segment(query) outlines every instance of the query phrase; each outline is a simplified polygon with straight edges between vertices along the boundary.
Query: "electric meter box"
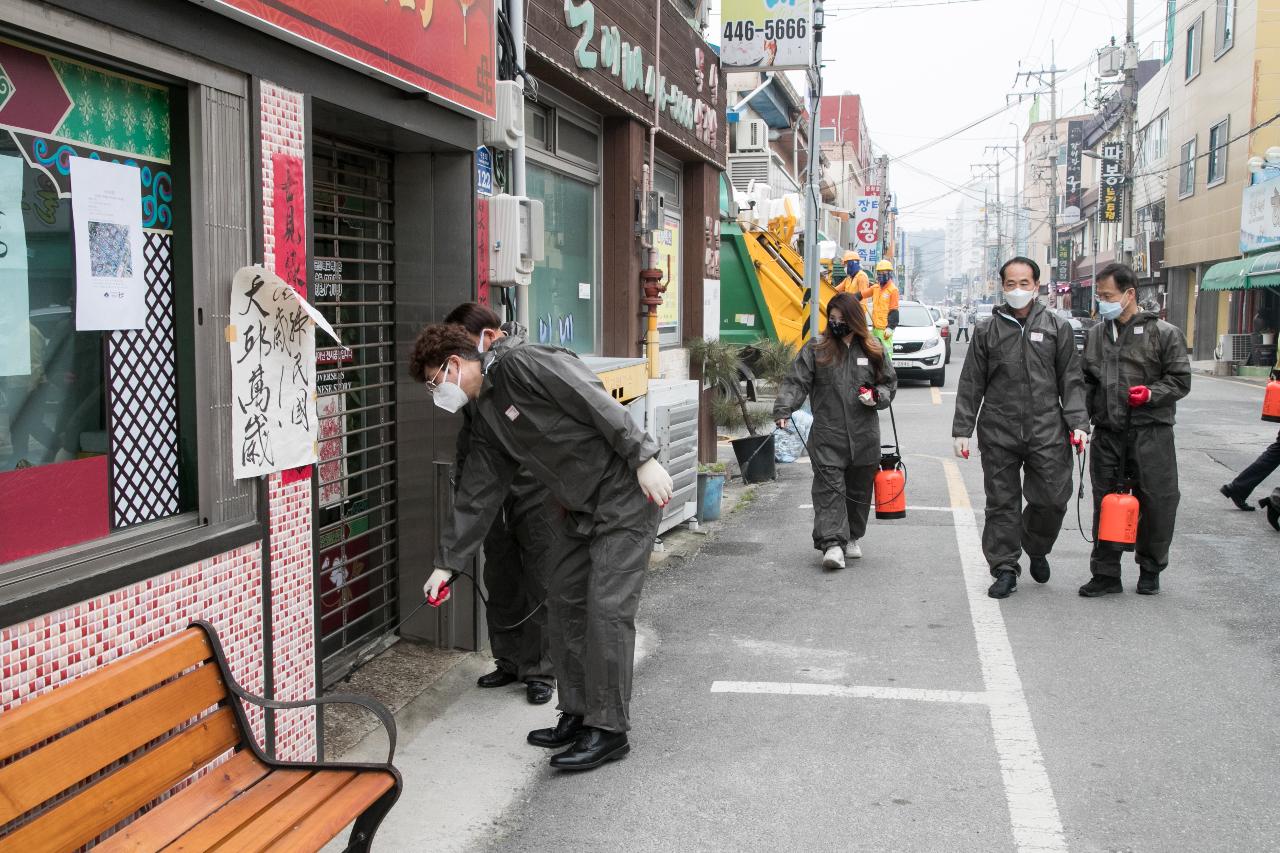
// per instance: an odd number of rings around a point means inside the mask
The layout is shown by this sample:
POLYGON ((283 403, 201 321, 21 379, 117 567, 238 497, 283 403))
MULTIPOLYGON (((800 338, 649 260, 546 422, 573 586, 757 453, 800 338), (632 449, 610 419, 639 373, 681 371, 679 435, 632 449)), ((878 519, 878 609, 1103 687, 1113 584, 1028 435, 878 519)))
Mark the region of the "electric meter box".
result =
POLYGON ((498 287, 525 286, 530 284, 535 263, 544 259, 544 226, 543 205, 541 201, 500 193, 490 199, 490 284, 498 287))
POLYGON ((509 150, 519 146, 525 134, 524 119, 524 100, 522 83, 516 81, 498 81, 496 85, 495 116, 493 120, 485 119, 481 122, 484 145, 509 150))

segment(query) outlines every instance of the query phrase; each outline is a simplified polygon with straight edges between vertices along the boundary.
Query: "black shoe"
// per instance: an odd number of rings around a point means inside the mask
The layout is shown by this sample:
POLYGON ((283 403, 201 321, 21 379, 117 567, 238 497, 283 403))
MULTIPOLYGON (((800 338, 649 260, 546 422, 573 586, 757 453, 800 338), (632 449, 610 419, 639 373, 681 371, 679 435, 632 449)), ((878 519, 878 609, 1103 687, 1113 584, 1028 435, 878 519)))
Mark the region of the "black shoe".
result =
POLYGON ((562 748, 574 743, 583 730, 583 716, 561 713, 555 727, 533 730, 527 736, 527 742, 532 745, 552 749, 562 748))
POLYGON ((1269 497, 1260 500, 1258 505, 1266 510, 1267 518, 1268 522, 1275 530, 1280 531, 1280 506, 1269 497))
POLYGON ((533 681, 528 681, 526 684, 526 693, 529 704, 540 705, 545 704, 550 701, 554 693, 553 687, 545 682, 533 681))
POLYGON ((1118 578, 1094 574, 1091 580, 1079 588, 1079 594, 1084 597, 1098 597, 1108 594, 1123 593, 1122 581, 1118 578))
POLYGON ((482 676, 477 681, 477 685, 482 688, 496 688, 505 686, 513 683, 518 680, 517 675, 498 668, 492 672, 482 676))
POLYGON ((989 588, 988 593, 989 597, 997 599, 1007 598, 1011 594, 1016 591, 1017 585, 1017 577, 1015 572, 1011 570, 1002 570, 997 573, 996 579, 989 588))
POLYGON ((1046 583, 1050 578, 1050 564, 1045 556, 1030 556, 1029 574, 1036 582, 1042 584, 1046 583))
POLYGON ((1223 485, 1220 489, 1220 493, 1225 497, 1232 501, 1237 508, 1242 511, 1253 512, 1255 508, 1249 504, 1246 499, 1238 496, 1231 491, 1228 485, 1223 485))
POLYGON ((623 758, 630 750, 627 734, 623 732, 611 732, 592 727, 586 727, 570 749, 553 757, 549 762, 554 769, 577 771, 593 769, 607 762, 623 758))
POLYGON ((1139 579, 1136 588, 1136 592, 1141 595, 1155 595, 1160 592, 1159 573, 1145 570, 1141 570, 1139 579))

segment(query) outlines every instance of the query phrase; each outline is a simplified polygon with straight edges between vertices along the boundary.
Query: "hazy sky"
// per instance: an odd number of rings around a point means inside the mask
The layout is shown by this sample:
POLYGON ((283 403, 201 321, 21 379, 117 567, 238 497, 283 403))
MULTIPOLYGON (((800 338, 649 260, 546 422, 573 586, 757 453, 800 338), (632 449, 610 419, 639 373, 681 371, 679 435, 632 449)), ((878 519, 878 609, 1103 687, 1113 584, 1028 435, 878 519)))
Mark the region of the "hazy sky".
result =
MULTIPOLYGON (((1084 90, 1094 82, 1094 51, 1114 37, 1123 43, 1126 0, 828 0, 823 50, 825 94, 861 94, 874 147, 892 157, 908 155, 890 165, 890 184, 902 212, 901 225, 910 231, 942 226, 961 198, 955 192, 930 202, 971 178, 971 164, 1002 158, 1006 191, 1012 183, 1012 156, 983 149, 988 145, 1012 146, 1026 129, 1031 98, 946 141, 914 154, 908 153, 1003 107, 1009 93, 1034 91, 1034 84, 1014 83, 1017 71, 1049 67, 1052 41, 1058 66, 1073 73, 1059 74, 1059 115, 1086 111, 1084 90)), ((1137 41, 1144 49, 1163 40, 1166 3, 1162 0, 1136 0, 1137 41)), ((1041 104, 1041 117, 1049 118, 1048 97, 1041 104)))

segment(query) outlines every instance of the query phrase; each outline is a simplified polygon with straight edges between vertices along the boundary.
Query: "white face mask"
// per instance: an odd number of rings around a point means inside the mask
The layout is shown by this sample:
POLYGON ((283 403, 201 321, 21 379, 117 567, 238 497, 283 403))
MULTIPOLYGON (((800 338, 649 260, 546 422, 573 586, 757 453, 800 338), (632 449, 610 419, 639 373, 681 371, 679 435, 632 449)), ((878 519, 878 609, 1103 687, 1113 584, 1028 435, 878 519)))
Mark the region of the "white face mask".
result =
POLYGON ((469 402, 469 397, 457 382, 448 382, 449 363, 447 362, 443 369, 444 375, 439 384, 437 384, 432 392, 433 403, 439 408, 450 413, 456 413, 469 402))
POLYGON ((1005 302, 1014 310, 1021 310, 1027 307, 1035 298, 1037 294, 1033 291, 1018 288, 1004 293, 1005 302))

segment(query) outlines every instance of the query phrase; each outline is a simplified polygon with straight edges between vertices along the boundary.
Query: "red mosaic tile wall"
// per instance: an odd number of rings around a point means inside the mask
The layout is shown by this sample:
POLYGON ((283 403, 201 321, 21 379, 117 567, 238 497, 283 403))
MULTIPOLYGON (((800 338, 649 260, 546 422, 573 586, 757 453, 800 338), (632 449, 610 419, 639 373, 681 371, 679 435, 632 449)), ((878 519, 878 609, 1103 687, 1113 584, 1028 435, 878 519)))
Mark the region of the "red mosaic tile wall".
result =
MULTIPOLYGON (((285 701, 317 696, 315 664, 316 638, 313 591, 312 520, 311 478, 274 474, 270 479, 271 572, 273 653, 275 698, 285 701)), ((264 266, 281 273, 277 259, 277 224, 275 220, 275 162, 280 154, 298 158, 306 171, 305 154, 304 97, 263 80, 260 87, 261 161, 260 165, 263 202, 264 266)), ((276 718, 276 749, 280 758, 296 760, 314 759, 317 754, 317 729, 314 709, 279 712, 276 718)), ((306 223, 295 223, 295 227, 306 229, 306 223)))

